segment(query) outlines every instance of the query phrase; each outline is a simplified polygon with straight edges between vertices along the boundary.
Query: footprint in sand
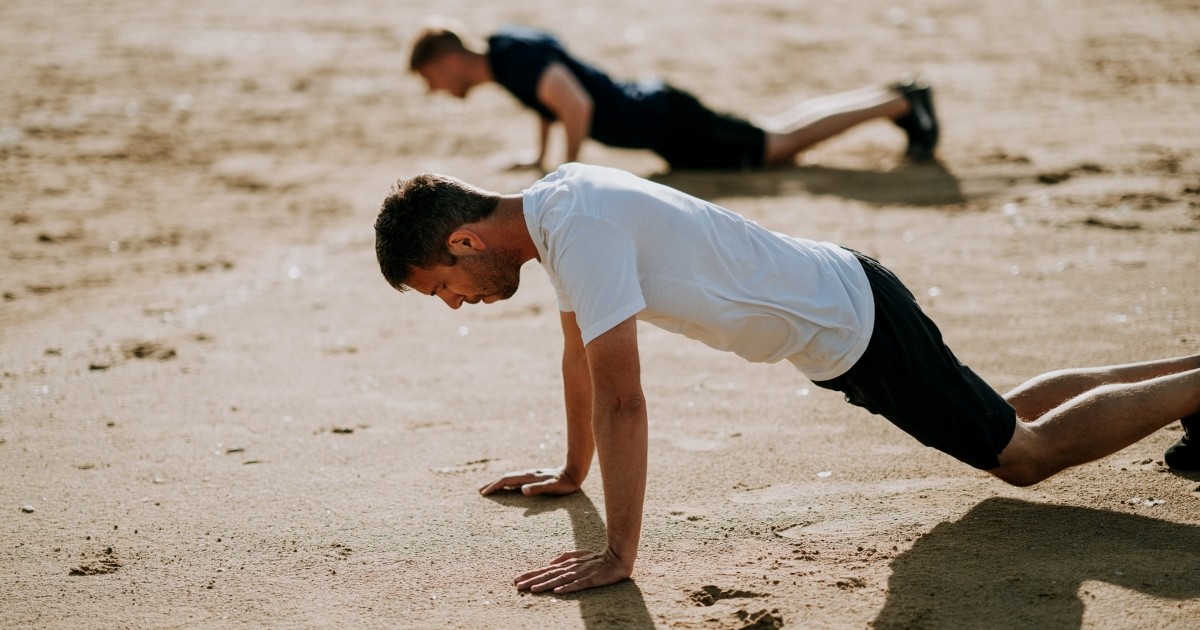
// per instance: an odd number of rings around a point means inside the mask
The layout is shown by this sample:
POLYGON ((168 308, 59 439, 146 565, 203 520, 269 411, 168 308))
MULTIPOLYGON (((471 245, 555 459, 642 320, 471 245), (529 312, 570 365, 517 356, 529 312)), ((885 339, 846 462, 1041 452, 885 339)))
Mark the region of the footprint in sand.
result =
POLYGON ((767 610, 763 609, 755 612, 748 612, 744 610, 738 610, 735 614, 743 624, 737 627, 740 630, 778 630, 784 626, 784 622, 782 617, 779 613, 778 609, 767 610))
POLYGON ((126 360, 143 360, 147 359, 163 361, 174 359, 177 355, 176 349, 159 341, 135 340, 127 340, 103 353, 103 355, 90 361, 89 369, 93 371, 101 371, 111 368, 119 362, 126 360))
POLYGON ((104 551, 80 554, 84 557, 78 566, 70 570, 69 575, 74 576, 84 576, 108 574, 117 571, 122 565, 114 553, 112 547, 107 547, 104 551))
MULTIPOLYGON (((689 593, 689 599, 697 606, 712 606, 720 601, 731 599, 747 599, 768 597, 768 594, 738 589, 723 589, 715 585, 706 585, 697 590, 689 593)), ((743 608, 737 610, 734 614, 737 618, 740 625, 734 626, 739 630, 776 630, 784 626, 784 621, 778 609, 761 610, 750 612, 743 608)))
POLYGON ((125 359, 154 359, 163 361, 175 358, 177 353, 175 349, 161 342, 155 341, 132 340, 122 343, 120 349, 125 359))
POLYGON ((714 585, 706 585, 697 590, 690 593, 689 598, 696 606, 711 606, 720 600, 739 598, 755 598, 766 597, 767 594, 737 589, 723 589, 714 585))

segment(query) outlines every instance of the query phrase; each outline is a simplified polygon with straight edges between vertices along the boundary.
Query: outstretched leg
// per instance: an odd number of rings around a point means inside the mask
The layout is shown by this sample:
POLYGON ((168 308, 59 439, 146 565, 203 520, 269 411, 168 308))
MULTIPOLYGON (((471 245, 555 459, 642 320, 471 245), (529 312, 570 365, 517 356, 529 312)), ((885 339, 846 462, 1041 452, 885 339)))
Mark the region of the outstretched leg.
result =
POLYGON ((909 113, 909 103, 902 93, 892 88, 879 86, 863 88, 838 94, 806 100, 778 117, 764 122, 767 133, 765 164, 778 164, 790 161, 800 152, 822 141, 839 134, 857 125, 880 117, 895 120, 909 113))
POLYGON ((1000 467, 988 471, 1009 482, 1021 486, 1034 484, 1066 468, 1100 458, 1123 448, 1178 419, 1200 412, 1200 367, 1177 371, 1187 359, 1100 369, 1100 375, 1086 371, 1068 371, 1033 380, 1028 388, 1018 388, 1015 397, 1029 410, 1071 391, 1080 392, 1030 421, 1018 422, 1011 440, 1000 456, 1000 467), (1121 381, 1139 374, 1157 373, 1164 374, 1141 380, 1121 381), (1088 388, 1084 385, 1089 381, 1101 384, 1088 388))
POLYGON ((1052 409, 1069 400, 1101 385, 1138 382, 1200 368, 1200 354, 1182 357, 1102 367, 1065 369, 1037 376, 1014 389, 1004 396, 1016 411, 1019 418, 1024 421, 1032 421, 1040 418, 1052 409))

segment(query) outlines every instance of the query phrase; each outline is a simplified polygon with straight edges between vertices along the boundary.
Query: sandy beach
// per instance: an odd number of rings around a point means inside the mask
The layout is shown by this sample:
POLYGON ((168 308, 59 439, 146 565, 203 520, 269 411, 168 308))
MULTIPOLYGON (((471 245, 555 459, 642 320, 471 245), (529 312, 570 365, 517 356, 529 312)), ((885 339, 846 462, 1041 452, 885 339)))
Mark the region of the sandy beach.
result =
POLYGON ((7 0, 0 7, 0 497, 0 628, 63 628, 1190 628, 1200 619, 1200 477, 1171 473, 1161 453, 1183 434, 1177 422, 1119 453, 1020 490, 932 450, 782 364, 754 365, 644 324, 638 335, 650 418, 650 471, 641 552, 632 582, 563 597, 517 593, 511 579, 569 549, 604 545, 603 499, 597 466, 581 492, 566 498, 480 497, 475 490, 506 471, 559 464, 564 450, 559 327, 553 292, 541 269, 530 265, 513 300, 451 311, 438 300, 392 292, 374 262, 372 220, 392 180, 426 170, 446 173, 494 190, 517 193, 537 176, 501 168, 535 143, 536 120, 498 87, 481 88, 466 101, 431 96, 406 66, 412 36, 429 13, 453 15, 482 35, 508 22, 550 28, 578 55, 621 77, 660 75, 721 109, 764 118, 808 98, 920 73, 934 84, 943 137, 937 164, 905 164, 903 132, 888 122, 869 123, 809 151, 792 167, 745 173, 670 173, 654 154, 586 145, 584 160, 622 168, 721 204, 778 231, 843 244, 881 259, 911 287, 957 354, 1001 392, 1047 370, 1200 352, 1200 9, 1196 0, 800 3, 768 0, 558 2, 177 2, 7 0))

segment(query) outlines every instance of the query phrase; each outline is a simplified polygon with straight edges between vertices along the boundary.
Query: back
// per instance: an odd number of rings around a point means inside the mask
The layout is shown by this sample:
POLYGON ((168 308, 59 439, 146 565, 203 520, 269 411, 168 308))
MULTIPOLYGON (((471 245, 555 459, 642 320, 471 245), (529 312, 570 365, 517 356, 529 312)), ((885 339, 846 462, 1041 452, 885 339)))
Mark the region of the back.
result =
POLYGON ((632 315, 662 328, 682 334, 756 362, 792 361, 813 380, 826 380, 847 371, 867 347, 874 321, 874 305, 866 275, 852 253, 838 246, 780 235, 721 207, 619 170, 569 163, 523 191, 525 221, 557 293, 561 310, 575 312, 586 343, 632 315))
POLYGON ((594 103, 591 137, 600 142, 614 147, 660 149, 665 139, 667 111, 665 86, 658 80, 637 83, 615 81, 602 71, 571 56, 556 38, 545 32, 523 27, 507 27, 488 38, 488 59, 495 80, 525 105, 547 120, 553 120, 555 115, 537 100, 537 84, 549 64, 556 62, 563 63, 588 93, 594 103))

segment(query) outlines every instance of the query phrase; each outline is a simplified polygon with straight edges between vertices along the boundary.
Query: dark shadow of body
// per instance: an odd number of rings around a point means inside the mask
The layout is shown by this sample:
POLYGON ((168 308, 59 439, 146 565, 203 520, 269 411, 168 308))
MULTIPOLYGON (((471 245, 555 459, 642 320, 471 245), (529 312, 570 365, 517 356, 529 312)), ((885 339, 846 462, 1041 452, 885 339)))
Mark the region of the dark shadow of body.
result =
POLYGON ((887 601, 874 622, 874 628, 1080 628, 1085 607, 1078 594, 1082 581, 1097 580, 1161 598, 1181 600, 1200 597, 1200 526, 1173 523, 1142 516, 1084 508, 1040 504, 995 497, 979 504, 958 521, 940 524, 893 560, 887 601), (986 606, 998 596, 1008 601, 1004 606, 986 606))
MULTIPOLYGON (((614 585, 556 597, 579 602, 581 619, 588 630, 617 629, 645 630, 655 628, 640 590, 631 579, 614 585)), ((558 510, 565 510, 570 519, 576 549, 603 550, 607 544, 605 525, 592 501, 583 491, 563 497, 529 497, 513 492, 499 493, 486 497, 506 506, 524 508, 526 518, 558 510)), ((545 549, 546 557, 540 559, 530 559, 531 563, 548 562, 565 550, 545 549)))
POLYGON ((817 166, 779 167, 750 172, 726 171, 677 171, 651 176, 652 180, 704 199, 737 196, 781 196, 807 192, 814 195, 833 195, 880 205, 897 204, 921 206, 936 206, 960 204, 967 200, 956 177, 938 162, 916 164, 905 163, 890 171, 860 171, 817 166))

